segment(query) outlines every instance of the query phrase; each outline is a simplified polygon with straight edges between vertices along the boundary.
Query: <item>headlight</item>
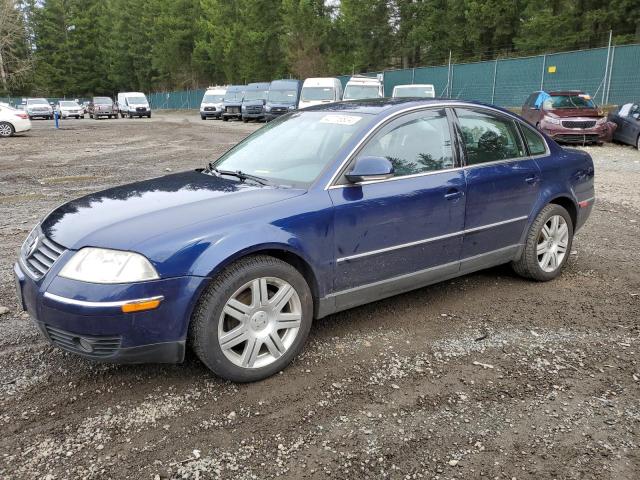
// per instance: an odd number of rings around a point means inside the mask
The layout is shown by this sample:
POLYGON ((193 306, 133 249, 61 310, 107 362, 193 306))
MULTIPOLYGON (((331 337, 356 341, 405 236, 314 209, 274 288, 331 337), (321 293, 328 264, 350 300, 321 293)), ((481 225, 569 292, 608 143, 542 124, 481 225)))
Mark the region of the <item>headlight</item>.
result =
POLYGON ((607 122, 607 118, 605 117, 603 117, 599 119, 596 122, 596 124, 601 125, 607 122))
POLYGON ((290 110, 295 110, 296 108, 296 106, 295 105, 291 105, 287 108, 290 110))
POLYGON ((548 116, 544 116, 543 120, 548 123, 554 124, 556 125, 560 125, 561 121, 559 119, 552 117, 548 116))
POLYGON ((62 269, 59 275, 65 278, 93 283, 130 283, 158 279, 158 275, 151 263, 142 255, 132 252, 86 247, 78 251, 62 269))
POLYGON ((242 111, 246 111, 246 106, 243 105, 241 108, 242 111))
POLYGON ((271 106, 265 106, 264 109, 266 112, 270 112, 271 110, 271 106))

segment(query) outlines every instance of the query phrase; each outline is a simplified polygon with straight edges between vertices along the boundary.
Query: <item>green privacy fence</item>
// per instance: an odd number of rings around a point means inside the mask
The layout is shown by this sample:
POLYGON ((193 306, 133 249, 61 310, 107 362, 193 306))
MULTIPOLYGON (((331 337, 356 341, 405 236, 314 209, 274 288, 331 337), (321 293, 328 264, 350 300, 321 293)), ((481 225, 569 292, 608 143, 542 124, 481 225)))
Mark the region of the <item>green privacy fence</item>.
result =
MULTIPOLYGON (((640 100, 640 44, 609 47, 518 58, 511 58, 480 62, 384 71, 384 88, 386 96, 391 96, 394 86, 415 83, 434 84, 437 96, 480 101, 507 107, 519 107, 531 92, 538 90, 580 89, 590 93, 601 104, 618 104, 640 100)), ((344 86, 351 76, 339 76, 344 86)), ((366 74, 374 77, 378 72, 366 74)))
POLYGON ((152 109, 198 109, 206 90, 204 89, 199 89, 195 90, 187 90, 167 92, 157 92, 149 94, 148 99, 152 109))

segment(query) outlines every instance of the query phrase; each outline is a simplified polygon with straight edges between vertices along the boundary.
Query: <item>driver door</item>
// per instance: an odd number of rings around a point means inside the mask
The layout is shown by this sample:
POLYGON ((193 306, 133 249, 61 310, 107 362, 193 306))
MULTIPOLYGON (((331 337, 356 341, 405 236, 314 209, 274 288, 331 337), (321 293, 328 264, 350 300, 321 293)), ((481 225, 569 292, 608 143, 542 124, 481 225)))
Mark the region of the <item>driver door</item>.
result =
POLYGON ((375 156, 387 158, 394 167, 394 178, 350 184, 344 178, 328 190, 334 206, 336 271, 334 288, 337 308, 345 308, 435 282, 458 271, 465 217, 465 179, 454 147, 452 130, 445 109, 431 109, 402 116, 392 121, 375 134, 354 157, 348 171, 358 157, 375 156))

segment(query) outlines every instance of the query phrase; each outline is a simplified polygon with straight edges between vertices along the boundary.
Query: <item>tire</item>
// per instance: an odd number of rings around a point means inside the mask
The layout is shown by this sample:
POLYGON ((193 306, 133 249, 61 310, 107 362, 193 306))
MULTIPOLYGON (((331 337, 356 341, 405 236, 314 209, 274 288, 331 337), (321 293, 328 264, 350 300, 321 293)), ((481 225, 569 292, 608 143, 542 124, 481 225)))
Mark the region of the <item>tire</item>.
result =
POLYGON ((207 117, 203 115, 201 115, 201 120, 207 120, 207 117))
POLYGON ((526 237, 524 249, 520 258, 512 263, 513 270, 521 276, 538 281, 548 281, 554 279, 560 274, 570 255, 572 245, 574 228, 571 216, 562 206, 555 204, 547 204, 538 215, 532 224, 526 237), (557 219, 557 229, 554 231, 554 223, 557 219))
POLYGON ((0 137, 10 137, 14 135, 15 134, 15 130, 14 126, 10 123, 6 122, 0 122, 0 137))
POLYGON ((223 115, 222 119, 225 123, 226 122, 228 121, 228 117, 224 117, 223 115))
POLYGON ((151 113, 149 113, 148 115, 147 113, 147 118, 149 118, 150 120, 151 116, 151 113))
POLYGON ((637 140, 636 139, 636 144, 637 150, 639 150, 640 152, 640 135, 639 133, 637 140))
POLYGON ((243 117, 242 120, 243 123, 248 123, 248 118, 243 117))
POLYGON ((222 378, 236 382, 251 382, 264 379, 280 371, 290 363, 303 347, 312 324, 313 304, 311 292, 303 276, 291 265, 273 257, 261 255, 244 258, 230 265, 217 275, 202 295, 193 313, 189 331, 189 341, 195 353, 205 365, 222 378), (279 325, 290 325, 275 330, 276 314, 281 316, 279 325), (226 336, 229 340, 229 347, 223 349, 220 340, 226 336), (289 295, 280 301, 276 298, 278 294, 289 295), (286 301, 282 307, 277 305, 286 301), (270 305, 273 300, 276 306, 270 305))

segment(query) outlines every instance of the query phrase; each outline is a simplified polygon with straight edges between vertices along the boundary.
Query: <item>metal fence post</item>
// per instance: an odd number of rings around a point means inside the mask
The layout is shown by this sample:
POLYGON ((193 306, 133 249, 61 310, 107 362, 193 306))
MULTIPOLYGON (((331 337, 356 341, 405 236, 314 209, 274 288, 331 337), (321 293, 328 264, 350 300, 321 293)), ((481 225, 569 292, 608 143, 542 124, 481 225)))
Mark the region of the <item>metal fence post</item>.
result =
POLYGON ((605 93, 607 81, 609 66, 609 61, 611 52, 612 34, 612 30, 610 30, 609 35, 609 40, 608 44, 606 61, 605 66, 605 70, 603 82, 602 98, 602 102, 604 105, 605 101, 605 93))
POLYGON ((609 103, 609 97, 613 67, 615 60, 615 46, 612 46, 611 56, 611 60, 609 70, 609 76, 606 91, 605 105, 609 103))
POLYGON ((451 78, 451 60, 452 54, 451 49, 449 53, 448 67, 447 86, 447 97, 451 97, 451 84, 450 86, 451 78))
POLYGON ((494 65, 493 79, 492 90, 491 101, 492 105, 494 103, 495 95, 496 83, 497 71, 498 59, 496 58, 494 65))
POLYGON ((543 56, 543 60, 541 78, 540 87, 540 91, 543 91, 544 81, 545 72, 546 66, 546 60, 547 56, 545 53, 543 56))

